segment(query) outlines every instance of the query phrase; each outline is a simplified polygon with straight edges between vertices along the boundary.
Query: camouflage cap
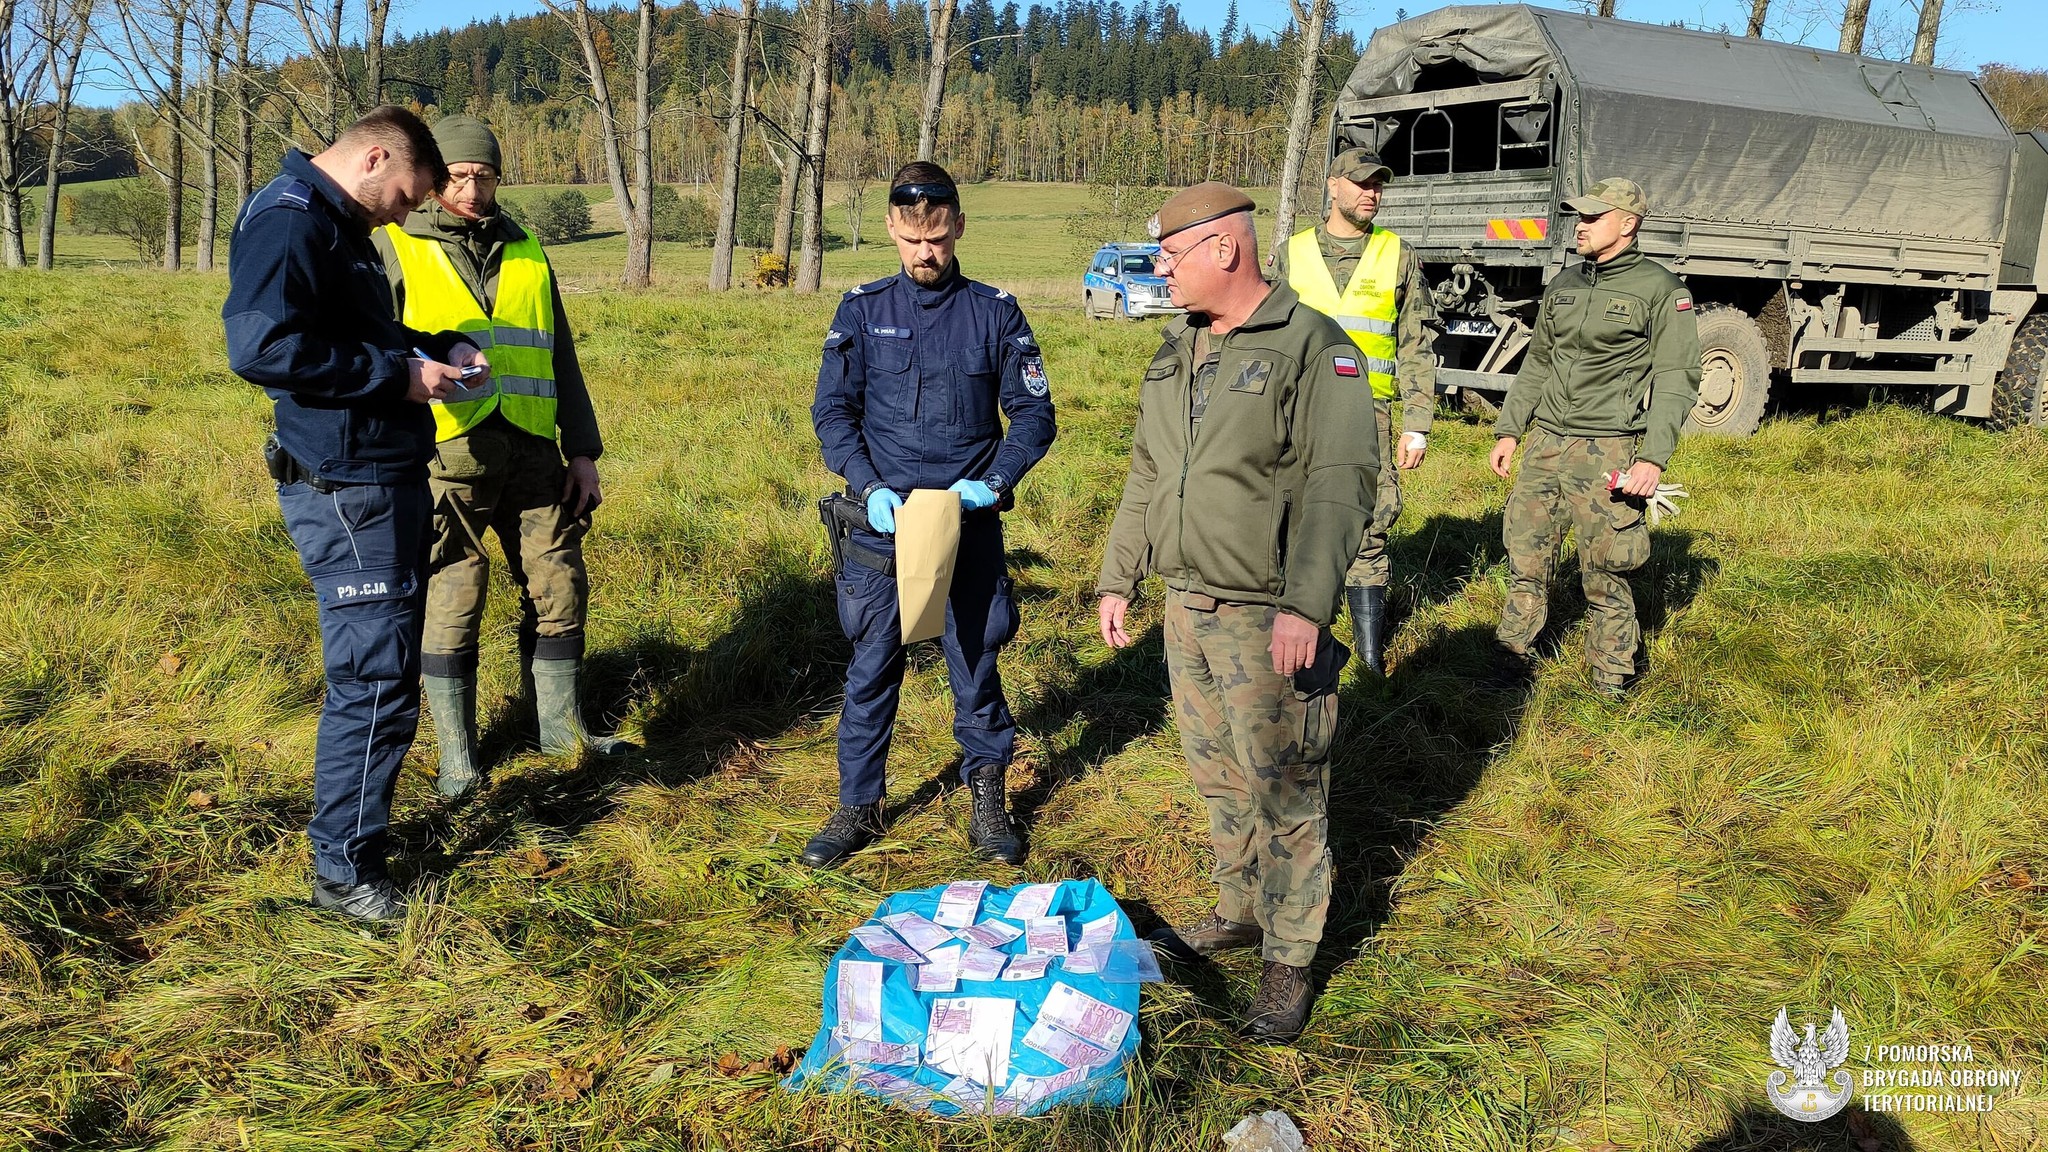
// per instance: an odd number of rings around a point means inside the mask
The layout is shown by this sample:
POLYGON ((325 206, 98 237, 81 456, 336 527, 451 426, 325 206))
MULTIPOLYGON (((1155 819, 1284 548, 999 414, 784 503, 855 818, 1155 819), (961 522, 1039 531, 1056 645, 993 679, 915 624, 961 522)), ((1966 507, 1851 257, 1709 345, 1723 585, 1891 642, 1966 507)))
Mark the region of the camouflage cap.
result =
POLYGON ((1580 196, 1564 200, 1561 205, 1564 211, 1582 215, 1596 215, 1613 209, 1641 217, 1649 215, 1647 198, 1641 186, 1632 180, 1619 177, 1609 177, 1596 182, 1580 196))
POLYGON ((1392 177, 1391 169, 1383 163, 1378 155, 1363 147, 1353 147, 1340 152, 1331 162, 1328 173, 1329 177, 1346 179, 1364 185, 1375 179, 1384 181, 1392 177))
POLYGON ((1186 229, 1239 212, 1249 212, 1255 207, 1252 199, 1240 190, 1226 183, 1215 181, 1206 181, 1188 188, 1168 199, 1146 225, 1148 235, 1155 240, 1163 239, 1186 229))

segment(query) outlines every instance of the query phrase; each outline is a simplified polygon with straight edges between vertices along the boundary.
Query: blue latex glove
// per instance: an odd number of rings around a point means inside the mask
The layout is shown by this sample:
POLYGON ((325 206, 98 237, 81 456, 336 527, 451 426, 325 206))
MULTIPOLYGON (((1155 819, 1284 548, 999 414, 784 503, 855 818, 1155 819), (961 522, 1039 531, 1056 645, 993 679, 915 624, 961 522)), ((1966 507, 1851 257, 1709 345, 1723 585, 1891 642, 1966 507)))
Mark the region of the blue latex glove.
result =
POLYGON ((895 510, 903 505, 903 499, 891 489, 882 486, 871 493, 866 502, 866 507, 869 523, 875 531, 891 535, 896 531, 895 510))
POLYGON ((960 494, 963 510, 978 510, 992 507, 998 502, 998 496, 990 486, 982 481, 962 479, 950 486, 949 491, 960 494))

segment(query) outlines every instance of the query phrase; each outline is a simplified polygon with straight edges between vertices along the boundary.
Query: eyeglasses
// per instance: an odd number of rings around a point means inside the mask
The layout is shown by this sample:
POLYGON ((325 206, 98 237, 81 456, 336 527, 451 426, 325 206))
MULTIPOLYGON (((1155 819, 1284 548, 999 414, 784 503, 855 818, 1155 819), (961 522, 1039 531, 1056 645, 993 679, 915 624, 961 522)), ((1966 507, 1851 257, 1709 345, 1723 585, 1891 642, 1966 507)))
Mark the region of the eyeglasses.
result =
POLYGON ((1206 235, 1187 245, 1177 252, 1169 252, 1162 246, 1154 262, 1155 272, 1163 272, 1167 268, 1174 265, 1208 241, 1220 237, 1224 233, 1216 232, 1206 235))
POLYGON ((912 183, 893 187, 889 192, 889 202, 892 206, 903 207, 913 206, 921 200, 937 204, 955 204, 958 199, 957 190, 951 186, 929 183, 912 183))
POLYGON ((497 186, 500 182, 500 177, 496 175, 482 174, 473 174, 457 175, 451 174, 447 186, 452 189, 457 189, 473 185, 480 188, 491 188, 497 186))

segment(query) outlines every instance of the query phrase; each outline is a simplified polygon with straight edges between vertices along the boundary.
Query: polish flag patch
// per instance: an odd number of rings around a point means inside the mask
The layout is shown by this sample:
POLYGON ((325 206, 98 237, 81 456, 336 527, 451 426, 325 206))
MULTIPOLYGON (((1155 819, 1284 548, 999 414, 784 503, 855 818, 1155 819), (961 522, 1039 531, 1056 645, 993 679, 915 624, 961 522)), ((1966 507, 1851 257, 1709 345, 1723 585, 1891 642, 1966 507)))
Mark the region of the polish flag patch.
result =
POLYGON ((1359 363, 1355 358, 1341 355, 1333 357, 1333 366, 1336 375, 1343 377, 1358 377, 1360 373, 1359 363))
POLYGON ((1679 312, 1687 312, 1693 310, 1693 304, 1690 296, 1681 296, 1676 299, 1675 306, 1675 310, 1679 312))

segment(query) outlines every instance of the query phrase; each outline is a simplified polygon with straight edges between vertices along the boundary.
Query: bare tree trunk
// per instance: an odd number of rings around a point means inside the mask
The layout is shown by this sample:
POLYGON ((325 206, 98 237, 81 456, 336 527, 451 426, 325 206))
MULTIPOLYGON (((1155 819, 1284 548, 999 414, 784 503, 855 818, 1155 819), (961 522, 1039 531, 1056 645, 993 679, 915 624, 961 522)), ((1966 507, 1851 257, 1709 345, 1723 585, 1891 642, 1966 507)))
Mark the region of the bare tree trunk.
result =
POLYGON ((1763 36, 1770 4, 1770 0, 1753 0, 1752 9, 1746 33, 1746 37, 1759 38, 1763 36))
POLYGON ((930 55, 919 133, 917 159, 928 162, 934 159, 949 62, 951 25, 957 8, 957 0, 927 0, 930 55))
MULTIPOLYGON (((645 288, 648 281, 648 235, 641 227, 642 213, 627 182, 618 116, 597 40, 597 31, 587 0, 575 0, 567 7, 558 0, 543 0, 544 4, 570 27, 582 50, 592 103, 598 113, 608 174, 627 241, 627 261, 621 281, 626 288, 645 288)), ((640 0, 642 38, 637 59, 645 60, 651 28, 649 22, 652 0, 640 0)), ((636 85, 645 85, 644 72, 636 78, 636 85)), ((643 139, 636 124, 636 143, 643 139)), ((647 163, 644 155, 636 159, 639 164, 647 163)))
POLYGON ((26 120, 40 91, 44 57, 27 60, 20 54, 27 45, 15 35, 17 0, 0 0, 0 255, 6 267, 18 268, 26 266, 21 188, 25 174, 21 166, 28 126, 26 120))
POLYGON ((752 37, 758 0, 743 0, 736 34, 725 133, 720 211, 708 284, 713 292, 730 289, 737 232, 740 189, 746 124, 748 77, 752 37))
POLYGON ((634 223, 628 230, 628 251, 624 282, 628 287, 645 288, 651 283, 653 173, 650 86, 652 59, 654 0, 639 0, 635 70, 634 173, 634 198, 630 206, 634 223))
POLYGON ((168 161, 164 177, 167 189, 166 238, 163 266, 166 271, 178 271, 182 263, 181 240, 184 222, 183 193, 185 178, 185 140, 179 121, 183 114, 184 90, 184 52, 186 29, 186 12, 179 6, 174 12, 171 46, 168 58, 168 89, 164 117, 169 126, 168 161))
POLYGON ((817 293, 822 282, 825 163, 829 136, 834 0, 812 0, 813 18, 811 53, 811 81, 805 163, 808 194, 805 201, 801 257, 794 284, 797 293, 817 293))
POLYGON ((219 147, 218 143, 219 99, 223 78, 224 36, 230 0, 215 0, 210 29, 204 48, 207 64, 207 75, 201 99, 202 155, 202 188, 201 211, 196 258, 197 270, 204 272, 213 270, 220 211, 219 147))
POLYGON ((1911 60, 1913 64, 1931 66, 1935 60, 1935 51, 1944 0, 1922 0, 1918 24, 1911 60))
POLYGON ((1616 0, 1599 0, 1598 11, 1598 16, 1611 18, 1615 16, 1616 0))
POLYGON ((383 51, 386 27, 392 0, 365 0, 366 35, 364 44, 366 109, 377 107, 383 103, 381 92, 384 81, 383 51))
MULTIPOLYGON (((342 104, 346 78, 346 67, 342 44, 342 31, 345 0, 332 0, 327 26, 327 42, 331 56, 328 66, 327 93, 327 139, 330 143, 339 136, 343 122, 342 104)), ((309 48, 318 49, 309 37, 309 48)))
POLYGON ((1283 162, 1272 253, 1292 234, 1298 209, 1300 176, 1315 122, 1315 106, 1320 77, 1321 50, 1325 29, 1331 10, 1331 0, 1297 0, 1289 0, 1295 18, 1299 51, 1293 105, 1290 115, 1283 162))
POLYGON ((53 116, 45 162, 44 203, 39 222, 38 268, 45 271, 53 269, 56 223, 65 149, 76 78, 91 14, 91 0, 79 0, 74 4, 61 0, 44 0, 46 66, 53 88, 53 116))
POLYGON ((255 0, 242 0, 241 17, 235 31, 235 95, 237 112, 236 189, 235 203, 237 210, 248 201, 254 190, 255 130, 254 86, 251 70, 251 42, 255 0))
POLYGON ((1842 53, 1862 54, 1871 0, 1848 0, 1839 48, 1842 53))
MULTIPOLYGON (((797 242, 797 184, 803 183, 803 150, 794 145, 782 148, 769 148, 770 156, 776 156, 782 169, 782 189, 774 202, 774 253, 782 259, 782 266, 788 266, 788 252, 797 242)), ((807 130, 804 125, 796 125, 800 134, 807 130)))

